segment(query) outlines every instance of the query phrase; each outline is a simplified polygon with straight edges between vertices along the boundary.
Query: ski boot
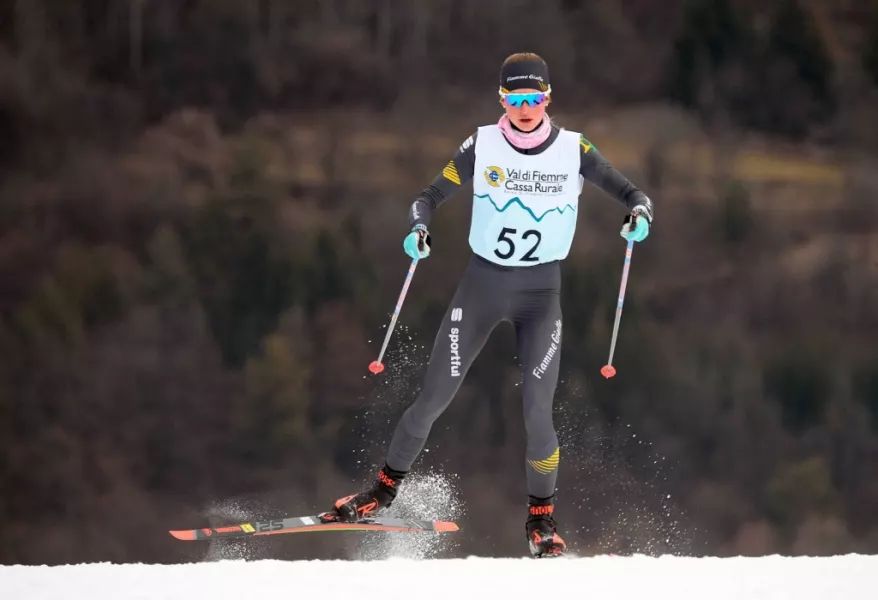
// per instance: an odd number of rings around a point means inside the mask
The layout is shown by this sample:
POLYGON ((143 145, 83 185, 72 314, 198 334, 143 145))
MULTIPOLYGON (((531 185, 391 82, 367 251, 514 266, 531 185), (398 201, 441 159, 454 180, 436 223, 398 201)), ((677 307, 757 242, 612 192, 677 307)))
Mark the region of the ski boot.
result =
POLYGON ((526 524, 526 533, 531 553, 534 558, 545 558, 562 556, 566 549, 566 544, 557 532, 555 521, 553 517, 554 507, 554 496, 545 499, 541 499, 529 496, 528 504, 529 514, 526 524))
POLYGON ((320 514, 319 518, 324 522, 340 522, 351 523, 365 521, 390 507, 396 497, 400 484, 405 477, 406 473, 393 470, 386 465, 379 471, 377 478, 372 487, 357 494, 343 497, 337 500, 334 507, 329 511, 320 514))

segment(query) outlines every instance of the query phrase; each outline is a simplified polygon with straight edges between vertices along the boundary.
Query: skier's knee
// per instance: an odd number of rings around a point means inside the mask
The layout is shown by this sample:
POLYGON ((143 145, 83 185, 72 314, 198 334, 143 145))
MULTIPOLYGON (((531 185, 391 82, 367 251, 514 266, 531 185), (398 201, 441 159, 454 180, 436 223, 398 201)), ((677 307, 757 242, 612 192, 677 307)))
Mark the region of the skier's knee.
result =
POLYGON ((403 415, 401 424, 404 432, 410 436, 418 438, 426 438, 431 430, 432 425, 436 418, 432 413, 416 403, 408 408, 403 415))
POLYGON ((536 446, 541 447, 552 442, 557 439, 553 422, 551 406, 541 406, 534 403, 524 412, 524 424, 529 446, 536 446))
POLYGON ((550 420, 549 422, 535 423, 531 422, 526 427, 527 450, 528 458, 534 458, 541 459, 553 453, 559 446, 557 434, 550 420))

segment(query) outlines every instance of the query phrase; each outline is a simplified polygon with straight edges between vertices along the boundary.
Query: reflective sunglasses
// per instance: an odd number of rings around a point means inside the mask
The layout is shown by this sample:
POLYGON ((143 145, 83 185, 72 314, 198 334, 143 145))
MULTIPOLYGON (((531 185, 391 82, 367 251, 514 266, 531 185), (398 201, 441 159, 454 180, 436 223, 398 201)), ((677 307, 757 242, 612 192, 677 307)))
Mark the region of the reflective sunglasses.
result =
POLYGON ((551 93, 551 85, 546 92, 515 93, 509 92, 504 92, 502 88, 499 93, 502 99, 508 104, 513 107, 521 107, 525 102, 532 106, 537 106, 545 102, 551 93))

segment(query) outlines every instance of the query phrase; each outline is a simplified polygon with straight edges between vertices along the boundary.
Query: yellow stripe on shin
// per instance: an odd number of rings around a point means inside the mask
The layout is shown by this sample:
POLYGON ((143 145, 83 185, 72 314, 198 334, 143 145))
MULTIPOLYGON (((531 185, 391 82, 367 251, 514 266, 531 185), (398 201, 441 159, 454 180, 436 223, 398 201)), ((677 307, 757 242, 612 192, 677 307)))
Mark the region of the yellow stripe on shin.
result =
POLYGON ((556 470, 558 467, 560 459, 560 449, 556 448, 554 452, 547 458, 539 460, 530 460, 526 461, 538 472, 542 474, 548 474, 556 470))

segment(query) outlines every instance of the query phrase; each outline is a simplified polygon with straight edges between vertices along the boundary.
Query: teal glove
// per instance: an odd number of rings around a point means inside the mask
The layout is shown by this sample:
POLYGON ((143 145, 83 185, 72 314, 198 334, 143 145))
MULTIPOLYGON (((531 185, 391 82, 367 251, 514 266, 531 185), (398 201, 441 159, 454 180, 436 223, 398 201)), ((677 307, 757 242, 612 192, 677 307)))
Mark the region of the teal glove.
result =
POLYGON ((403 245, 406 254, 413 258, 423 259, 428 257, 430 253, 431 238, 426 226, 418 223, 405 238, 403 245))
POLYGON ((642 242, 649 234, 650 224, 646 209, 642 209, 638 206, 633 209, 631 213, 625 217, 620 234, 626 241, 642 242))

